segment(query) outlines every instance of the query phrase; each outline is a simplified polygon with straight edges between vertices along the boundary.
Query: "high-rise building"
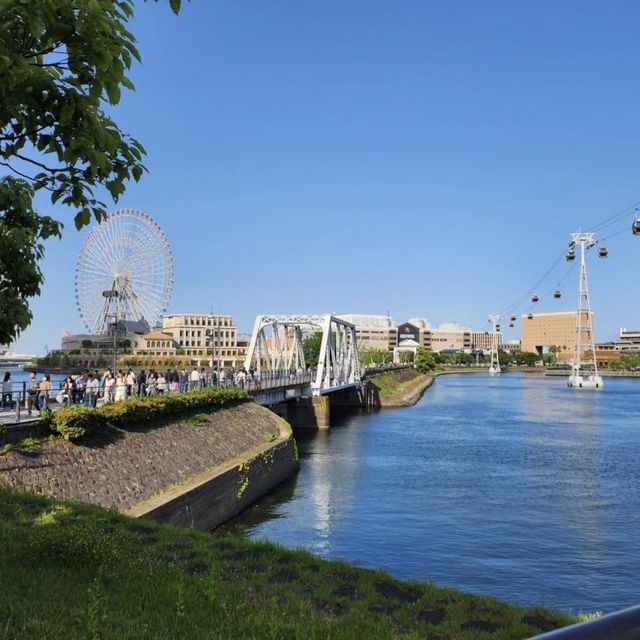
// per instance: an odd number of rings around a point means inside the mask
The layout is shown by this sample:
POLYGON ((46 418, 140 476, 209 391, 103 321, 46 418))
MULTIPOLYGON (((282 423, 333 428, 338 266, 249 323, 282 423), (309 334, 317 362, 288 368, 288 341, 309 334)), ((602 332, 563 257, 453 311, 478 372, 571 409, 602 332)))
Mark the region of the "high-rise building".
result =
MULTIPOLYGON (((522 351, 541 354, 549 352, 553 346, 557 348, 557 359, 561 361, 570 361, 574 356, 576 333, 577 310, 568 311, 528 314, 523 314, 521 318, 522 336, 521 347, 522 351)), ((591 317, 595 333, 595 315, 591 311, 591 317)))

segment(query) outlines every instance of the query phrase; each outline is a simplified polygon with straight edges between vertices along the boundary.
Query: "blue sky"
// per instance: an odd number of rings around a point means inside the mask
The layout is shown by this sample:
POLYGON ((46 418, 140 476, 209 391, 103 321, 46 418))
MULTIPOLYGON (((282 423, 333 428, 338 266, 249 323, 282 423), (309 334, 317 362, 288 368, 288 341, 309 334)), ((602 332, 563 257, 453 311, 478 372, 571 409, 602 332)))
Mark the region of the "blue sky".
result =
MULTIPOLYGON (((572 230, 586 228, 640 200, 639 51, 637 40, 640 6, 636 1, 540 1, 527 3, 432 0, 322 2, 194 0, 176 18, 163 3, 140 3, 133 26, 144 61, 132 74, 137 91, 125 93, 114 117, 147 147, 149 172, 138 185, 133 183, 115 207, 141 208, 159 221, 171 243, 175 264, 175 287, 169 312, 208 312, 212 309, 233 315, 240 330, 249 331, 258 313, 309 313, 331 311, 391 314, 399 323, 410 317, 428 317, 434 324, 454 320, 479 329, 487 327, 487 315, 502 310, 529 290, 564 250, 572 230)), ((77 255, 89 230, 74 231, 71 211, 55 210, 67 223, 64 240, 48 242, 43 295, 33 303, 35 320, 14 349, 34 353, 58 346, 62 332, 83 330, 75 305, 73 277, 77 255)), ((636 280, 640 241, 628 231, 611 238, 606 262, 588 256, 597 340, 613 339, 620 327, 639 328, 640 303, 636 280)), ((562 283, 563 300, 541 300, 536 310, 575 309, 578 279, 576 271, 562 283)), ((563 262, 539 288, 545 293, 567 271, 563 262)), ((630 216, 607 232, 630 226, 630 216)), ((53 211, 44 198, 39 209, 53 211)), ((514 309, 526 313, 528 303, 514 309)))

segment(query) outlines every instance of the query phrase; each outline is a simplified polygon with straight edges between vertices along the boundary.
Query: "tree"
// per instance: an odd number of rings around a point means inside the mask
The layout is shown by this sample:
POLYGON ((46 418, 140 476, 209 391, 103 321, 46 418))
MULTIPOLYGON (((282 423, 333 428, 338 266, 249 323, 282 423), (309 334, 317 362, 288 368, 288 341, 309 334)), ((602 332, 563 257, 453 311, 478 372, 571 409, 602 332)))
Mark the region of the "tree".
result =
POLYGON ((475 358, 472 354, 468 354, 464 352, 457 352, 454 359, 455 364, 463 365, 467 366, 471 365, 475 362, 475 358))
POLYGON ((93 347, 93 343, 92 340, 88 339, 83 339, 85 340, 82 340, 81 344, 83 348, 88 349, 93 347))
POLYGON ((378 365, 383 365, 391 362, 393 358, 393 354, 391 352, 373 348, 371 348, 363 351, 361 355, 361 363, 365 366, 373 364, 378 365))
POLYGON ((508 352, 498 349, 498 355, 499 361, 501 365, 508 366, 512 364, 515 358, 508 352))
POLYGON ((414 362, 415 354, 413 351, 402 351, 404 352, 400 352, 399 356, 400 358, 400 362, 404 364, 409 364, 414 362))
MULTIPOLYGON (((0 344, 12 341, 32 320, 28 299, 39 294, 44 277, 38 265, 44 254, 44 241, 51 236, 60 236, 63 224, 59 221, 39 214, 33 209, 33 199, 38 190, 48 191, 52 204, 60 203, 75 209, 75 225, 78 229, 106 215, 106 204, 98 198, 108 195, 116 202, 130 179, 139 180, 145 170, 142 161, 146 151, 137 140, 123 133, 103 109, 105 104, 116 105, 120 100, 122 88, 133 90, 134 86, 126 75, 135 60, 141 61, 134 37, 126 28, 134 12, 135 0, 3 0, 0 5, 0 164, 10 175, 0 176, 0 344)), ((181 0, 168 0, 174 14, 179 12, 181 0)))
POLYGON ((322 332, 317 332, 303 339, 303 351, 305 359, 305 364, 310 367, 314 368, 318 365, 322 339, 322 332))
POLYGON ((438 363, 437 362, 436 354, 423 348, 419 348, 416 353, 414 359, 414 367, 421 373, 429 373, 435 369, 438 363))
POLYGON ((541 358, 537 353, 529 352, 520 352, 515 356, 516 364, 523 364, 530 367, 534 366, 541 358))

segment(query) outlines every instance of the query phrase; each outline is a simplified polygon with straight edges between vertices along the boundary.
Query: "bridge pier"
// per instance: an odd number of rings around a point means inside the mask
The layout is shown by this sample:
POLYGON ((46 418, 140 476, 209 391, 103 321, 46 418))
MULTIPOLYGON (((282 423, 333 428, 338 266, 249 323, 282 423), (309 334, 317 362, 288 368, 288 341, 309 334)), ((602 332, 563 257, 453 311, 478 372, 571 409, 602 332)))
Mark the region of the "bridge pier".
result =
POLYGON ((313 411, 318 429, 325 429, 330 427, 330 399, 328 395, 312 396, 312 401, 313 411))
POLYGON ((287 403, 287 419, 293 427, 298 428, 327 429, 330 425, 330 398, 326 395, 321 396, 302 397, 287 403))

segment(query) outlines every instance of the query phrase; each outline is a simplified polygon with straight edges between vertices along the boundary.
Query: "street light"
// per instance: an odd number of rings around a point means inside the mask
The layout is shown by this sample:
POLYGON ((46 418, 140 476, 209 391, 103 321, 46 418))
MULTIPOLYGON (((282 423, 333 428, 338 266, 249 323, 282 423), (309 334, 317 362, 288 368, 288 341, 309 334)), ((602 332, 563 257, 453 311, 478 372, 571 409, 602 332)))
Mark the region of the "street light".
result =
MULTIPOLYGON (((106 301, 105 303, 108 310, 110 299, 116 299, 116 309, 114 314, 113 333, 113 369, 112 369, 114 376, 117 369, 117 325, 118 317, 117 300, 119 296, 118 291, 114 289, 102 291, 102 294, 106 301)), ((106 313, 105 316, 110 314, 106 313)))

